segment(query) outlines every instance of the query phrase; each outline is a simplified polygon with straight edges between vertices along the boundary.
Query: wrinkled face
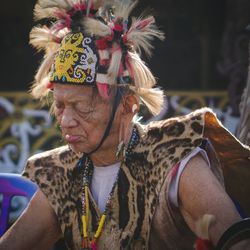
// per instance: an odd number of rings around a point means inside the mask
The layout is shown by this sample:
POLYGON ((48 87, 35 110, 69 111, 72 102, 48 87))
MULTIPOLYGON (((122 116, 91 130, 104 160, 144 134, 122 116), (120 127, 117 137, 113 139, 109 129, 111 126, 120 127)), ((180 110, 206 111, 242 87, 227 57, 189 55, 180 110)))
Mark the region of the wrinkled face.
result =
MULTIPOLYGON (((75 152, 83 152, 88 153, 97 147, 103 135, 110 117, 111 111, 111 100, 103 100, 98 94, 94 95, 93 93, 94 89, 91 87, 76 86, 72 85, 55 84, 54 90, 55 112, 56 119, 61 127, 63 136, 65 140, 75 152)), ((107 139, 104 144, 108 147, 109 141, 107 139)), ((112 129, 111 134, 117 133, 116 130, 112 129)))

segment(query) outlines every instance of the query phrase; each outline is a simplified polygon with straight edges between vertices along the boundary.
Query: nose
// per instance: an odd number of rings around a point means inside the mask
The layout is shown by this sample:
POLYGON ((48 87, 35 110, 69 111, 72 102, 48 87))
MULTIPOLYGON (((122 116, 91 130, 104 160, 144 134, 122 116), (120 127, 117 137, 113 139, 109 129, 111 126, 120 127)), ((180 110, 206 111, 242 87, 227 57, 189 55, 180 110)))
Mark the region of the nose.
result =
POLYGON ((74 127, 78 125, 78 123, 74 115, 74 114, 73 110, 69 108, 65 108, 63 111, 61 118, 61 120, 60 124, 62 128, 69 128, 74 127))

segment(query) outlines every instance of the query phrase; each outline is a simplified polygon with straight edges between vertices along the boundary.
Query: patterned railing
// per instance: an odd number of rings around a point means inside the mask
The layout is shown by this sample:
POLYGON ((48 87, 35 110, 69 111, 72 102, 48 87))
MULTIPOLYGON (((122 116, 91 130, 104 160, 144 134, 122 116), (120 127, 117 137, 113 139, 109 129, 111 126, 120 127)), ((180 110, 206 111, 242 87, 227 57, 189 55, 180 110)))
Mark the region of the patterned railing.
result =
MULTIPOLYGON (((0 95, 0 172, 7 172, 18 173, 22 172, 23 168, 28 157, 33 154, 64 144, 60 137, 60 133, 56 128, 55 121, 50 115, 48 109, 42 108, 40 103, 34 100, 27 94, 23 92, 2 92, 0 95)), ((163 110, 157 119, 161 119, 169 117, 188 113, 195 109, 206 106, 211 107, 217 114, 227 128, 234 133, 240 118, 231 116, 231 109, 228 105, 228 98, 226 92, 211 91, 209 92, 201 92, 195 91, 192 92, 168 91, 165 106, 163 110)), ((143 108, 141 113, 144 117, 141 121, 146 122, 152 119, 143 108)))

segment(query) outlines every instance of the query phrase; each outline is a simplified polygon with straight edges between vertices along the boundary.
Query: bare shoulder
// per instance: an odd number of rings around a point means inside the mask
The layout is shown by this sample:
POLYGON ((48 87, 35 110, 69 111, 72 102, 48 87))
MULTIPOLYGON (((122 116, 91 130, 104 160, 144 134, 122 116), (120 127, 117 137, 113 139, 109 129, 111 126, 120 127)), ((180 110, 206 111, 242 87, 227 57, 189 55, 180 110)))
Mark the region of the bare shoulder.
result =
POLYGON ((17 221, 15 223, 6 233, 0 240, 0 250, 9 249, 15 250, 16 249, 20 250, 25 249, 49 249, 61 236, 61 231, 55 214, 47 199, 43 193, 39 189, 31 200, 27 208, 17 221), (36 243, 39 242, 39 244, 36 243))
POLYGON ((212 214, 215 218, 215 222, 211 226, 209 232, 210 237, 214 244, 216 243, 224 231, 232 224, 241 219, 232 201, 222 186, 211 171, 206 161, 199 155, 196 156, 191 158, 181 176, 179 187, 180 210, 184 218, 191 230, 197 233, 196 223, 206 214, 212 214))

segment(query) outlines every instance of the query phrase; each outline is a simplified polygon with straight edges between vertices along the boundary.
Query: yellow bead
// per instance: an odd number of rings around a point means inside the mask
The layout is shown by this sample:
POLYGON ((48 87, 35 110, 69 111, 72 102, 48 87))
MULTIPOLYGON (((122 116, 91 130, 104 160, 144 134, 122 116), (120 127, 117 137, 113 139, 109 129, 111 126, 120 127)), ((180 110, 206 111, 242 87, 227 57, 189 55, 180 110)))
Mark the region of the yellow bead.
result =
POLYGON ((86 219, 88 223, 89 213, 89 205, 88 190, 88 186, 85 186, 84 190, 85 194, 86 206, 86 219))
POLYGON ((96 232, 94 237, 97 238, 99 237, 101 233, 106 219, 106 215, 104 214, 103 214, 100 220, 97 231, 96 232))
POLYGON ((86 237, 88 237, 87 226, 87 224, 86 215, 83 215, 82 218, 83 231, 83 235, 84 239, 86 237))

